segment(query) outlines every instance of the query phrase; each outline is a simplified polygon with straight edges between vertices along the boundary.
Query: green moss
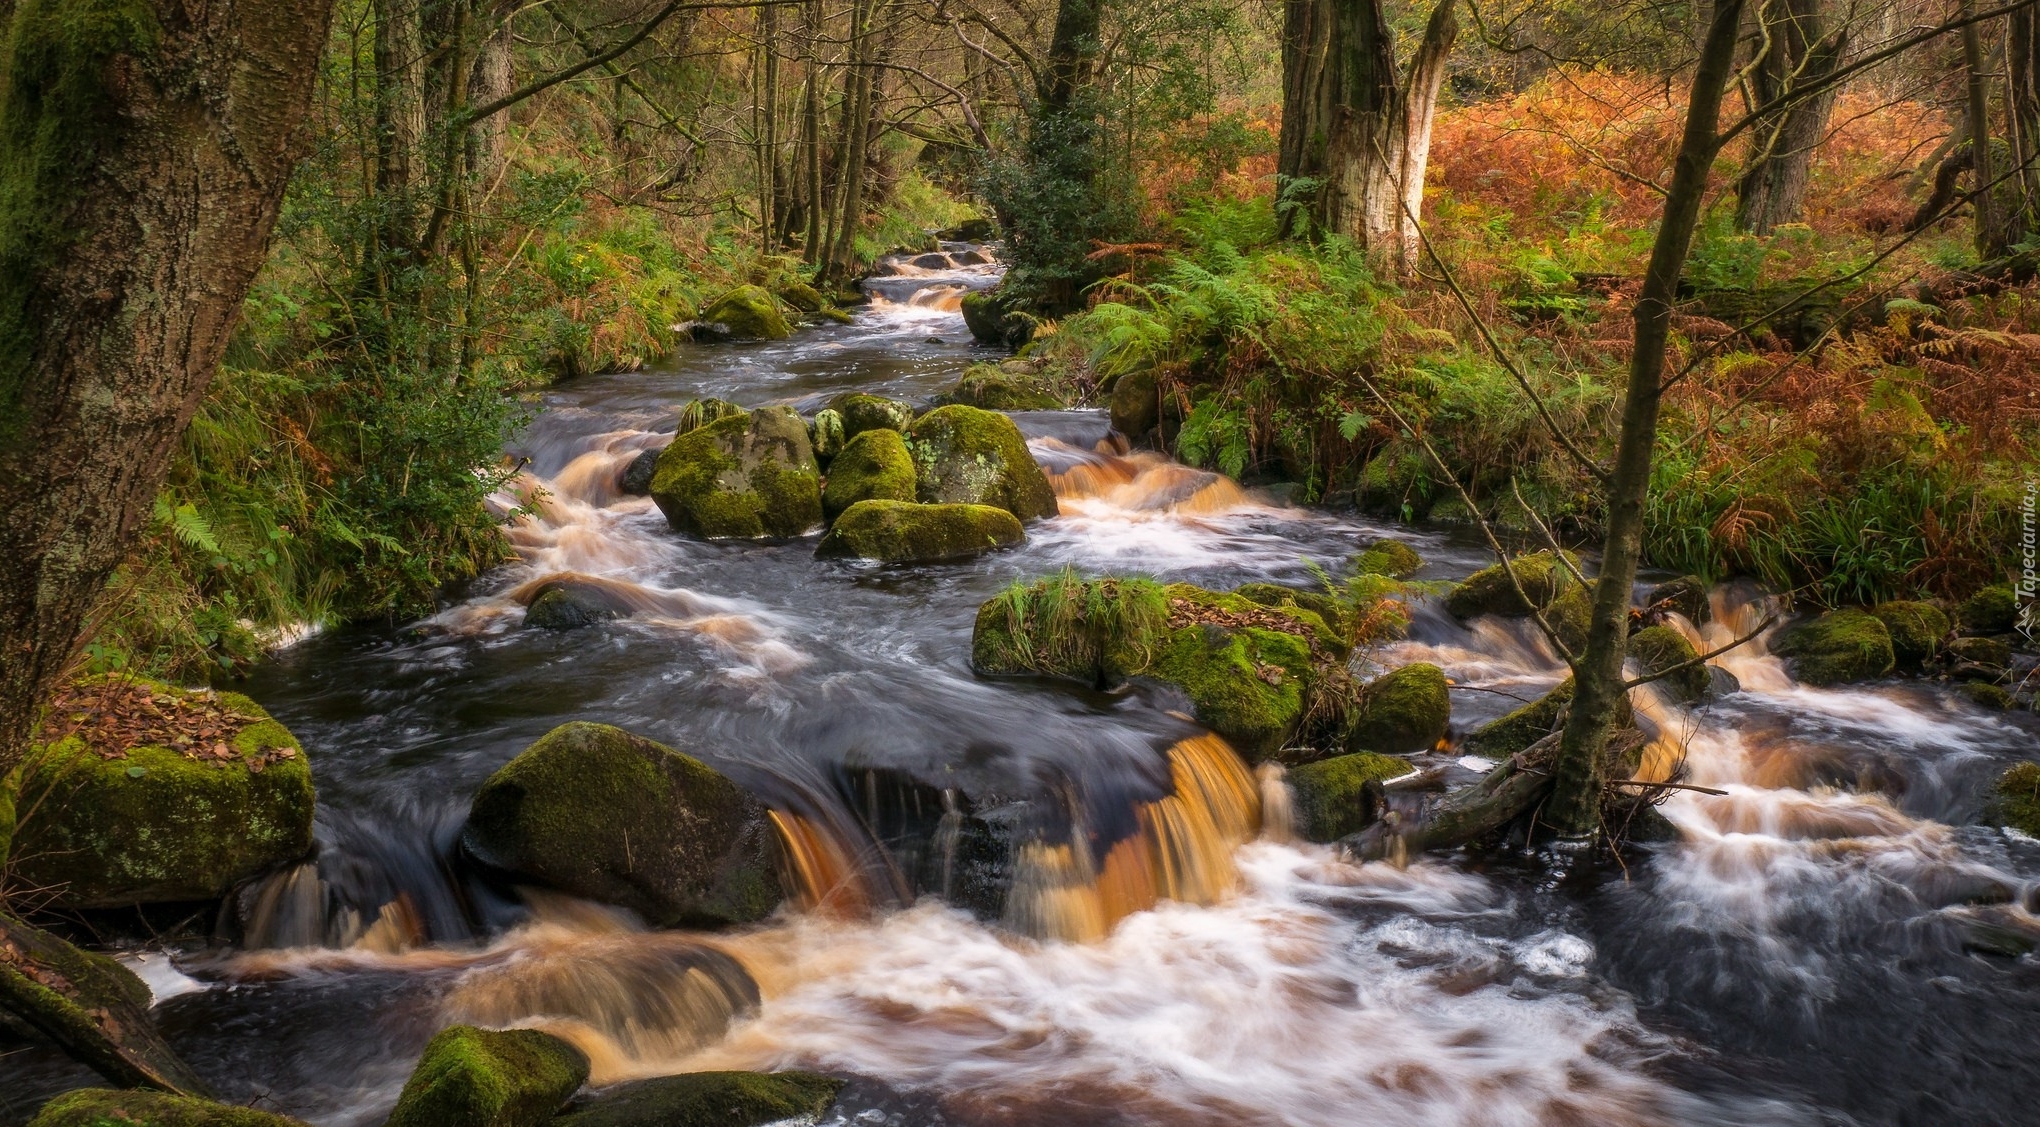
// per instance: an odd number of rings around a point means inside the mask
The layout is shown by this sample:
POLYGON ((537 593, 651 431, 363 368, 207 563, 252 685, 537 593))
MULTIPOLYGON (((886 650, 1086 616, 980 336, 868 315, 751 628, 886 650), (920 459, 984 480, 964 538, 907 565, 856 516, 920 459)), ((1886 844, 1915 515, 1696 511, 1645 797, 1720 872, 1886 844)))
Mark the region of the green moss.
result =
POLYGON ((1517 583, 1513 586, 1502 565, 1497 564, 1472 574, 1446 597, 1445 606, 1448 612, 1463 620, 1486 614, 1524 616, 1530 614, 1532 605, 1540 609, 1548 606, 1576 582, 1553 553, 1546 551, 1518 557, 1511 562, 1517 583), (1527 605, 1516 591, 1517 584, 1530 601, 1527 605))
POLYGON ((1900 668, 1916 669, 1933 658, 1952 626, 1948 616, 1932 604, 1914 601, 1889 601, 1873 607, 1870 612, 1884 624, 1890 637, 1896 662, 1900 668))
POLYGON ((944 397, 948 402, 962 404, 989 410, 1006 411, 1062 408, 1068 405, 1029 367, 1025 372, 1008 369, 1003 364, 981 363, 968 367, 957 385, 944 397))
POLYGON ((28 1127, 302 1127, 299 1121, 257 1109, 224 1104, 196 1098, 145 1090, 80 1089, 65 1093, 46 1103, 28 1127))
POLYGON ((1947 647, 1948 655, 1959 662, 1980 667, 1990 671, 2001 671, 2010 664, 2012 651, 2008 643, 1992 638, 1982 637, 1963 637, 1952 640, 1947 647))
MULTIPOLYGON (((236 714, 262 718, 235 735, 228 759, 194 759, 167 747, 134 747, 121 759, 104 759, 75 736, 32 748, 20 770, 16 808, 21 813, 11 849, 11 874, 25 886, 52 890, 56 904, 77 909, 217 898, 240 882, 306 855, 310 851, 315 788, 305 755, 291 733, 245 696, 222 692, 219 705, 236 714), (291 758, 275 758, 273 749, 290 749, 291 758)), ((179 693, 175 688, 150 683, 155 692, 179 693)))
POLYGON ((778 290, 778 296, 794 309, 804 313, 818 313, 828 305, 826 298, 814 287, 804 282, 794 280, 783 283, 778 290))
POLYGON ((1562 645, 1575 655, 1583 653, 1592 622, 1593 598, 1591 589, 1577 584, 1571 584, 1542 611, 1543 618, 1562 645))
POLYGON ((1257 627, 1234 629, 1202 624, 1172 631, 1143 675, 1174 685, 1190 697, 1196 720, 1224 738, 1249 762, 1271 757, 1283 747, 1302 719, 1313 670, 1309 644, 1298 635, 1257 627))
POLYGON ((1026 343, 1033 332, 1033 322, 1015 310, 1005 294, 995 289, 972 291, 961 299, 961 312, 975 339, 982 343, 1017 350, 1026 343))
POLYGON ((1351 569, 1357 574, 1370 574, 1402 579, 1415 573, 1423 567, 1422 557, 1406 544, 1396 539, 1385 538, 1374 541, 1354 557, 1351 569))
POLYGON ((491 776, 476 794, 461 841, 469 853, 486 864, 583 897, 630 908, 658 926, 746 923, 768 914, 780 901, 774 840, 761 803, 728 779, 689 755, 607 725, 574 722, 557 727, 491 776))
POLYGON ((536 1030, 487 1031, 470 1026, 452 1026, 433 1037, 404 1088, 386 1127, 534 1127, 549 1122, 589 1075, 589 1060, 579 1049, 561 1039, 536 1030))
POLYGON ((692 400, 677 410, 677 436, 726 418, 749 415, 744 409, 728 401, 713 397, 692 400))
POLYGON ((1024 542, 1026 536, 1017 518, 1005 510, 981 505, 929 505, 891 500, 862 500, 844 510, 816 550, 817 558, 860 558, 896 563, 966 558, 1024 542))
POLYGON ((2017 598, 2010 584, 2001 584, 1981 589, 1959 605, 1956 616, 1959 623, 1965 631, 1977 634, 2000 634, 2013 630, 2017 624, 2019 609, 2017 598))
POLYGON ((915 415, 912 406, 904 402, 863 393, 847 393, 835 397, 828 404, 829 408, 838 412, 843 419, 846 440, 855 438, 858 434, 875 429, 905 431, 915 415))
POLYGON ((973 630, 972 665, 980 674, 1032 673, 1068 677, 1094 684, 1112 684, 1147 667, 1166 628, 1169 604, 1161 586, 1140 578, 1106 578, 1088 582, 1070 570, 1033 582, 1017 582, 979 608, 973 630))
POLYGON ((1336 598, 1325 591, 1293 588, 1271 583, 1248 583, 1237 588, 1231 593, 1265 607, 1306 612, 1315 616, 1327 629, 1326 634, 1331 635, 1328 644, 1339 645, 1343 640, 1337 637, 1347 613, 1336 598))
POLYGON ((1311 842, 1331 842, 1360 831, 1378 815, 1366 796, 1368 782, 1380 783, 1409 773, 1412 768, 1407 761, 1385 755, 1364 752, 1334 757, 1290 769, 1286 778, 1294 796, 1293 816, 1297 835, 1311 842))
POLYGON ((707 306, 697 320, 704 325, 715 327, 708 331, 717 338, 737 340, 752 339, 778 340, 792 336, 791 329, 772 294, 757 285, 746 285, 733 289, 707 306))
POLYGON ((1790 659, 1793 675, 1803 683, 1825 686, 1888 676, 1896 666, 1891 636, 1879 618, 1858 609, 1835 610, 1790 626, 1773 637, 1770 648, 1774 654, 1790 659))
POLYGON ((2040 837, 2040 763, 2026 762, 2011 767, 1999 779, 1984 811, 1984 821, 2006 826, 2032 837, 2040 837))
POLYGON ((917 489, 916 468, 903 436, 898 431, 887 429, 869 429, 855 435, 832 463, 822 495, 823 513, 831 520, 861 500, 914 501, 917 489))
POLYGON ((906 436, 917 467, 917 498, 928 503, 988 504, 1005 509, 1022 520, 1054 516, 1059 511, 1052 489, 1012 420, 1004 415, 961 405, 950 405, 924 415, 910 426, 906 436))
POLYGON ((816 458, 825 463, 834 458, 841 452, 847 440, 841 415, 833 410, 826 408, 816 413, 809 425, 811 445, 816 458))
POLYGON ((1961 684, 1958 689, 1964 696, 1979 707, 1994 711, 2002 711, 2009 710, 2015 702, 2015 697, 2001 686, 1987 682, 1973 681, 1961 684))
POLYGON ((814 1121, 833 1103, 844 1082, 831 1077, 806 1072, 701 1072, 654 1078, 621 1085, 604 1092, 555 1122, 555 1127, 754 1127, 786 1121, 814 1121))
MULTIPOLYGON (((1634 658, 1646 676, 1698 658, 1698 653, 1683 634, 1667 626, 1652 626, 1630 636, 1627 645, 1628 656, 1634 658)), ((1695 702, 1708 691, 1711 679, 1705 664, 1696 664, 1662 678, 1655 683, 1672 699, 1684 703, 1695 702)))
POLYGON ((1703 625, 1710 619, 1711 606, 1708 584, 1698 576, 1687 575, 1653 586, 1645 596, 1645 607, 1677 612, 1695 626, 1703 625))
POLYGON ((1155 372, 1143 369, 1129 372, 1119 377, 1113 386, 1110 402, 1110 417, 1112 428, 1138 443, 1148 438, 1161 424, 1160 393, 1155 372))
POLYGON ((805 423, 789 407, 759 409, 744 416, 729 416, 679 436, 661 455, 651 483, 651 494, 676 531, 708 538, 794 537, 821 523, 820 479, 805 423))
POLYGON ((1225 614, 1250 614, 1258 610, 1273 610, 1296 625, 1296 633, 1308 636, 1320 646, 1330 650, 1342 650, 1342 640, 1330 622, 1308 604, 1309 593, 1304 593, 1305 599, 1294 599, 1270 604, 1246 597, 1241 591, 1217 592, 1187 584, 1178 583, 1167 586, 1163 592, 1168 599, 1184 601, 1195 611, 1213 611, 1225 614))
POLYGON ((1450 712, 1449 685, 1442 671, 1436 665, 1417 663, 1391 671, 1375 679, 1362 690, 1345 737, 1350 750, 1394 753, 1427 750, 1443 739, 1449 730, 1450 712))
POLYGON ((1543 696, 1479 728, 1463 741, 1461 749, 1469 754, 1501 760, 1522 751, 1537 741, 1557 730, 1575 691, 1574 678, 1568 677, 1543 696))

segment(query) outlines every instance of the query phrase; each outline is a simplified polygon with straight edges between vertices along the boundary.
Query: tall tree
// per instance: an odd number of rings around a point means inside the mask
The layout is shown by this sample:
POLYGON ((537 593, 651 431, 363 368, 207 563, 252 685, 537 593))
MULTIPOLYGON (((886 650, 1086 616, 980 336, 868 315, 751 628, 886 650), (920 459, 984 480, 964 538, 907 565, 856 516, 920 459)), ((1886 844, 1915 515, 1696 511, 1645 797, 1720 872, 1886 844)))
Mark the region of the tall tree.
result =
POLYGON ((1966 80, 1966 128, 1974 188, 1972 196, 1974 246, 1979 257, 1987 260, 2003 256, 2012 244, 2012 226, 2000 212, 1997 167, 1990 132, 1990 77, 1980 24, 1975 21, 1975 0, 1962 0, 1959 6, 1962 17, 1969 20, 1960 30, 1966 80))
POLYGON ((2020 241, 2040 230, 2040 11, 2030 4, 2009 15, 2006 51, 2008 75, 2006 102, 2011 154, 2018 167, 2017 187, 2021 205, 2013 221, 2013 241, 2020 241))
POLYGON ((1823 0, 1764 0, 1758 14, 1758 55, 1749 64, 1751 91, 1757 104, 1772 104, 1797 90, 1815 88, 1819 91, 1763 117, 1753 128, 1750 154, 1738 184, 1736 227, 1748 233, 1768 234, 1779 224, 1797 221, 1802 211, 1814 151, 1825 134, 1839 86, 1826 80, 1843 59, 1848 29, 1845 23, 1828 19, 1823 0))

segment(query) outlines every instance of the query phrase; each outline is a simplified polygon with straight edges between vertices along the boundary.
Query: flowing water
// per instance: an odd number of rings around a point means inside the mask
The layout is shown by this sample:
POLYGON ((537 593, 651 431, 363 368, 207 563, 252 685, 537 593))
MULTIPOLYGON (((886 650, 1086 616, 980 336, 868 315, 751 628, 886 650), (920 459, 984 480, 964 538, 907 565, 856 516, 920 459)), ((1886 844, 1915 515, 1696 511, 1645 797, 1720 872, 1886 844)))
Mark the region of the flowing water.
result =
MULTIPOLYGON (((955 306, 997 270, 965 255, 895 263, 853 325, 805 329, 791 342, 683 348, 660 369, 564 384, 513 448, 523 473, 499 498, 518 556, 432 619, 402 630, 336 630, 285 650, 248 687, 307 745, 319 784, 319 857, 244 896, 245 940, 230 948, 130 956, 160 997, 159 1015, 178 1049, 230 1094, 334 1127, 381 1122, 426 1038, 449 1021, 546 1027, 589 1051, 597 1083, 704 1068, 816 1068, 855 1077, 829 1122, 866 1126, 1451 1124, 2035 1124, 2040 964, 1971 951, 1977 924, 2033 929, 2040 845, 1968 825, 2003 763, 2040 750, 2034 731, 1919 684, 1821 690, 1797 685, 1757 642, 1716 662, 1741 688, 1687 711, 1639 689, 1637 715, 1655 737, 1644 766, 1724 793, 1681 792, 1664 807, 1681 838, 1602 880, 1557 879, 1540 858, 1508 855, 1358 865, 1289 838, 1279 771, 1251 772, 1165 698, 972 675, 967 660, 974 608, 1011 580, 1052 571, 1137 572, 1216 586, 1308 579, 1310 562, 1335 569, 1377 525, 1304 509, 1117 443, 1096 410, 1017 414, 1063 505, 1020 549, 963 563, 902 569, 814 561, 813 541, 707 544, 673 534, 648 500, 618 494, 617 471, 670 436, 675 406, 696 395, 812 408, 845 389, 927 400, 978 358, 955 306), (453 847, 469 796, 494 768, 568 718, 610 722, 692 752, 768 798, 796 886, 795 901, 763 925, 730 933, 649 932, 625 913, 481 880, 453 847), (523 601, 563 576, 625 616, 563 633, 521 629, 523 601), (1013 846, 1000 866, 985 861, 992 837, 1013 846)), ((1409 639, 1374 655, 1382 665, 1435 660, 1455 680, 1454 730, 1463 731, 1551 687, 1563 670, 1544 644, 1509 622, 1456 623, 1420 604, 1409 639)), ((0 1060, 0 1121, 23 1120, 43 1096, 90 1079, 54 1056, 24 1049, 0 1060)), ((1427 579, 1464 575, 1483 563, 1471 542, 1396 529, 1427 557, 1427 579)), ((1762 619, 1756 594, 1724 589, 1696 642, 1717 645, 1762 619)), ((1459 782, 1488 766, 1447 752, 1425 759, 1459 782)))

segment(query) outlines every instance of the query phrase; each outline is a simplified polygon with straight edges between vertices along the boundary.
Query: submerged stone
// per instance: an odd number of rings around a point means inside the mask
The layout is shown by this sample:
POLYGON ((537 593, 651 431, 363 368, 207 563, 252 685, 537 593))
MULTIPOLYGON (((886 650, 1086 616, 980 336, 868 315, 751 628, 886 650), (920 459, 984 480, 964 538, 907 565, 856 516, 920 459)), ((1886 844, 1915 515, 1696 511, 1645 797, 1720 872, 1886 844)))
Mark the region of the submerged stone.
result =
POLYGON ((574 721, 556 728, 487 779, 475 796, 461 840, 468 853, 490 866, 584 898, 629 908, 657 926, 716 926, 754 921, 769 913, 781 901, 774 836, 761 803, 729 779, 688 755, 614 727, 574 721))
POLYGON ((926 503, 986 504, 1002 508, 1022 520, 1055 516, 1059 512, 1054 492, 1015 424, 1005 415, 962 405, 949 405, 916 419, 905 434, 917 469, 917 498, 926 503))
POLYGON ((1891 636, 1880 619, 1860 609, 1833 610, 1814 618, 1800 621, 1776 633, 1769 646, 1774 654, 1788 659, 1794 678, 1819 687, 1888 676, 1896 665, 1891 636))
POLYGON ((1419 554, 1402 541, 1390 538, 1376 539, 1353 558, 1352 569, 1357 574, 1370 574, 1402 579, 1414 574, 1423 567, 1424 562, 1419 554))
POLYGON ((258 1109, 231 1105, 193 1097, 140 1089, 78 1089, 49 1100, 29 1123, 29 1127, 304 1127, 300 1121, 258 1109))
POLYGON ((843 420, 844 436, 847 441, 868 430, 881 429, 904 431, 914 418, 913 406, 904 402, 864 393, 845 393, 830 400, 828 408, 837 412, 843 420))
POLYGON ((524 625, 531 628, 554 630, 574 629, 621 617, 623 613, 611 603, 571 586, 563 584, 545 588, 527 605, 524 625))
POLYGON ((1883 622, 1890 637, 1896 662, 1900 668, 1916 669, 1934 658, 1940 647, 1941 641, 1951 630, 1951 622, 1945 613, 1930 603, 1895 600, 1877 604, 1869 612, 1883 622))
POLYGON ((872 500, 912 502, 917 494, 917 471, 904 437, 897 431, 889 429, 869 429, 855 435, 831 464, 822 496, 822 513, 831 520, 857 503, 872 500))
POLYGON ((1570 573, 1553 553, 1546 551, 1517 557, 1510 562, 1515 576, 1514 585, 1501 564, 1493 565, 1472 574, 1445 598, 1445 610, 1464 621, 1486 613, 1508 617, 1528 616, 1533 606, 1541 610, 1549 606, 1570 587, 1577 586, 1570 573))
POLYGON ((697 318, 695 332, 697 339, 714 340, 779 340, 792 336, 792 330, 771 293, 758 285, 744 285, 730 291, 707 306, 697 318))
POLYGON ((1698 576, 1686 575, 1656 585, 1647 592, 1643 601, 1647 620, 1655 622, 1660 612, 1669 611, 1678 613, 1694 626, 1704 625, 1712 615, 1708 584, 1698 576))
POLYGON ((861 500, 842 512, 816 550, 817 558, 861 558, 890 563, 923 562, 966 558, 1024 542, 1026 534, 1017 518, 1002 509, 981 505, 930 505, 891 500, 861 500))
POLYGON ((1348 750, 1399 753, 1427 750, 1443 739, 1449 730, 1450 712, 1449 685, 1441 669, 1429 663, 1415 663, 1383 674, 1362 688, 1345 737, 1348 750))
POLYGON ((805 423, 791 408, 775 407, 724 418, 679 436, 661 455, 651 486, 652 496, 674 530, 710 539, 725 538, 795 537, 822 522, 820 479, 805 423))
POLYGON ((612 1087, 576 1105, 569 1113, 554 1121, 555 1127, 762 1127, 766 1124, 815 1121, 834 1101, 845 1082, 828 1076, 804 1072, 761 1073, 720 1071, 688 1073, 636 1081, 612 1087))
POLYGON ((1385 755, 1363 752, 1333 757, 1290 769, 1286 777, 1294 798, 1294 830, 1303 840, 1328 844, 1363 829, 1379 817, 1380 784, 1409 773, 1412 769, 1407 761, 1385 755))
POLYGON ((590 1066, 587 1056, 563 1039, 535 1030, 487 1031, 471 1026, 452 1026, 433 1036, 403 1091, 385 1127, 538 1127, 549 1122, 588 1079, 590 1066))

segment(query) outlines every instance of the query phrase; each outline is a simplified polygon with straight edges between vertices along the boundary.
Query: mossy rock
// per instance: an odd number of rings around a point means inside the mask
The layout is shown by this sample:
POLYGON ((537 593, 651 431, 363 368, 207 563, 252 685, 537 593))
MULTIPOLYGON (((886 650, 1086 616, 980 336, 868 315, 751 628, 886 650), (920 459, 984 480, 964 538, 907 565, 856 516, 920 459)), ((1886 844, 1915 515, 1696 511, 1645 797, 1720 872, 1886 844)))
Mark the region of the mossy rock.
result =
POLYGON ((1449 685, 1441 669, 1428 663, 1415 663, 1383 674, 1362 689, 1345 736, 1348 750, 1399 753, 1427 750, 1443 739, 1449 730, 1450 706, 1449 685))
POLYGON ((1308 841, 1323 843, 1336 841, 1368 826, 1378 815, 1374 794, 1368 787, 1410 773, 1411 767, 1407 761, 1385 755, 1363 752, 1338 756, 1290 769, 1286 777, 1294 797, 1293 813, 1296 835, 1308 841))
POLYGON ((868 429, 852 437, 832 463, 822 495, 822 513, 831 520, 857 503, 870 500, 912 502, 918 489, 916 467, 903 436, 897 431, 889 429, 868 429))
POLYGON ((2026 762, 2011 767, 1999 779, 1984 811, 1985 822, 2009 827, 2032 837, 2040 838, 2040 763, 2026 762))
POLYGON ((657 926, 717 926, 755 921, 771 912, 782 899, 776 869, 777 846, 762 803, 724 776, 687 754, 607 725, 571 721, 553 730, 488 778, 476 794, 461 839, 468 853, 489 866, 579 896, 632 909, 657 926))
POLYGON ((813 1122, 832 1105, 845 1082, 825 1075, 792 1071, 769 1073, 741 1072, 698 1072, 641 1080, 612 1087, 580 1103, 566 1115, 554 1121, 553 1127, 758 1127, 775 1122, 813 1122))
POLYGON ((759 285, 745 285, 732 290, 710 303, 697 319, 696 338, 714 340, 779 340, 791 337, 792 330, 772 294, 759 285))
POLYGON ((946 401, 990 410, 1007 411, 1063 408, 1068 404, 1050 389, 1046 382, 1030 370, 1024 373, 1010 370, 1004 365, 981 363, 967 368, 957 385, 943 397, 946 401))
POLYGON ((975 339, 984 344, 1016 350, 1026 344, 1033 333, 1034 323, 1019 312, 1006 294, 996 289, 971 291, 961 299, 960 308, 967 326, 975 339))
POLYGON ((900 401, 863 393, 845 393, 830 400, 828 408, 837 412, 843 420, 844 434, 847 441, 866 431, 877 429, 886 429, 903 432, 913 420, 914 410, 910 404, 900 401))
POLYGON ((300 1121, 266 1111, 143 1089, 76 1089, 46 1102, 28 1127, 304 1127, 300 1121))
POLYGON ((1794 678, 1809 685, 1826 686, 1885 677, 1894 670, 1896 661, 1891 637, 1883 622, 1866 611, 1845 608, 1798 622, 1776 634, 1769 647, 1775 655, 1789 659, 1794 678))
POLYGON ((688 401, 676 411, 677 426, 676 437, 723 419, 748 414, 745 409, 729 401, 718 398, 710 397, 688 401))
POLYGON ((529 628, 555 630, 575 629, 624 616, 624 612, 610 601, 599 597, 589 591, 566 583, 545 587, 527 606, 523 625, 529 628))
POLYGON ((1698 576, 1686 575, 1653 586, 1646 594, 1644 604, 1647 609, 1675 611, 1696 626, 1704 625, 1712 615, 1708 584, 1698 576))
POLYGON ((1592 623, 1593 599, 1592 589, 1575 583, 1570 585, 1542 611, 1543 618, 1564 648, 1575 654, 1583 653, 1592 623))
POLYGON ((983 505, 930 505, 891 500, 862 500, 843 511, 816 549, 817 558, 858 558, 890 563, 927 562, 967 558, 1024 542, 1025 534, 1019 520, 1005 510, 983 505))
POLYGON ((1890 637, 1895 659, 1900 668, 1917 669, 1936 656, 1942 640, 1952 628, 1948 615, 1932 604, 1915 601, 1888 601, 1871 608, 1870 613, 1883 622, 1890 637))
POLYGON ((1414 574, 1423 567, 1424 562, 1418 553, 1400 540, 1384 538, 1373 541, 1353 558, 1352 569, 1355 574, 1370 574, 1402 579, 1414 574))
POLYGON ((973 627, 972 666, 978 673, 990 675, 1035 674, 1068 678, 1103 687, 1117 684, 1147 667, 1167 630, 1168 596, 1160 585, 1141 578, 1106 578, 1087 581, 1067 572, 1041 580, 1017 582, 980 606, 973 627))
MULTIPOLYGON (((1265 582, 1243 584, 1231 593, 1266 607, 1306 611, 1314 615, 1329 628, 1329 633, 1336 634, 1343 621, 1345 613, 1338 600, 1325 591, 1291 587, 1265 582)), ((1338 645, 1338 638, 1327 638, 1327 644, 1338 645)))
POLYGON ((1296 731, 1303 714, 1313 672, 1309 642, 1295 634, 1259 627, 1231 628, 1207 624, 1173 630, 1160 645, 1156 658, 1141 674, 1178 688, 1190 699, 1196 720, 1228 741, 1250 763, 1274 756, 1296 731))
POLYGON ((2009 691, 1994 683, 1975 681, 1961 683, 1958 689, 1966 698, 1979 707, 1993 711, 2006 711, 2012 708, 2015 703, 2015 698, 2009 691))
POLYGON ((800 281, 790 281, 781 285, 777 295, 789 306, 802 313, 819 313, 830 304, 820 291, 811 285, 800 281))
POLYGON ((1955 617, 1965 633, 1984 635, 2006 633, 2013 630, 2017 624, 2020 604, 2010 584, 2000 584, 1981 589, 1960 604, 1955 617))
POLYGON ((826 464, 840 453, 848 440, 841 415, 832 409, 825 408, 815 414, 809 423, 809 430, 811 447, 818 462, 826 464))
POLYGON ((2003 671, 2011 661, 2012 651, 2009 644, 1994 638, 1982 637, 1962 637, 1952 640, 1947 647, 1947 655, 1957 662, 1994 673, 2003 671))
MULTIPOLYGON (((1644 675, 1652 675, 1698 658, 1698 652, 1681 632, 1666 626, 1651 626, 1628 637, 1627 655, 1636 660, 1644 675)), ((1690 704, 1702 698, 1710 687, 1711 677, 1705 665, 1696 663, 1655 682, 1665 694, 1677 702, 1690 704)))
POLYGON ((1256 610, 1272 610, 1288 621, 1283 628, 1311 639, 1320 647, 1343 656, 1343 642, 1334 627, 1337 617, 1327 620, 1315 606, 1310 592, 1290 592, 1303 597, 1268 603, 1248 598, 1240 591, 1226 592, 1213 591, 1185 583, 1176 583, 1163 588, 1166 598, 1187 604, 1192 613, 1213 612, 1235 615, 1250 613, 1256 610))
POLYGON ((1022 521, 1059 514, 1054 492, 1015 424, 1005 415, 962 405, 949 405, 932 411, 913 422, 906 434, 917 472, 917 499, 927 503, 992 505, 1006 510, 1022 521))
POLYGON ((1558 729, 1575 692, 1575 682, 1570 676, 1541 697, 1477 729, 1462 741, 1460 749, 1468 754, 1494 759, 1503 759, 1520 752, 1558 729))
MULTIPOLYGON (((32 747, 19 772, 16 805, 21 816, 11 845, 11 876, 22 886, 50 891, 54 907, 102 908, 219 898, 243 881, 308 855, 312 844, 314 786, 305 753, 290 732, 246 696, 221 692, 216 699, 225 711, 257 719, 230 738, 226 758, 193 758, 169 746, 129 748, 123 758, 106 759, 76 736, 32 747)), ((181 690, 151 682, 147 686, 158 694, 184 696, 181 690)))
POLYGON ((1142 369, 1123 374, 1114 383, 1109 404, 1111 427, 1136 443, 1142 443, 1161 426, 1162 416, 1158 377, 1152 370, 1142 369))
POLYGON ((1532 610, 1548 607, 1568 589, 1578 585, 1554 553, 1546 551, 1517 557, 1511 561, 1517 583, 1511 584, 1509 574, 1500 563, 1475 572, 1447 595, 1444 608, 1459 619, 1466 620, 1485 614, 1513 617, 1528 616, 1532 610), (1517 595, 1516 586, 1521 586, 1522 596, 1517 595))
POLYGON ((590 1061, 576 1046, 538 1030, 489 1031, 469 1026, 452 1026, 433 1036, 404 1088, 385 1127, 537 1127, 550 1121, 589 1077, 590 1061))
POLYGON ((822 522, 820 478, 805 422, 790 408, 778 407, 727 417, 679 436, 661 455, 649 490, 674 530, 710 539, 799 536, 822 522))

